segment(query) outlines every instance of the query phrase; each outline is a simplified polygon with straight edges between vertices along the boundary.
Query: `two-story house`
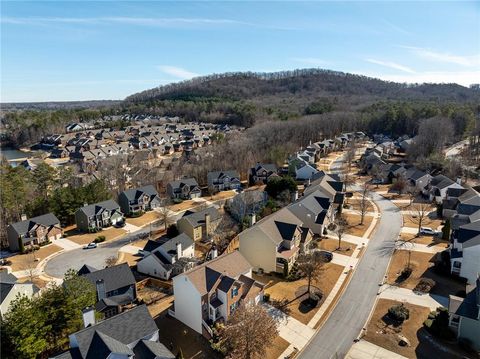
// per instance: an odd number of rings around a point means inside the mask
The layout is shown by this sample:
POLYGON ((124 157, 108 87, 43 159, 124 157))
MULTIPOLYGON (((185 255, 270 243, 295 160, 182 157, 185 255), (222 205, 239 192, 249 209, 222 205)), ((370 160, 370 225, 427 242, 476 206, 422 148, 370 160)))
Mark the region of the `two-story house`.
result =
POLYGON ((174 300, 174 310, 168 313, 197 332, 207 337, 212 337, 211 325, 219 321, 226 322, 240 305, 254 305, 263 300, 263 293, 264 285, 252 279, 252 266, 237 250, 228 254, 220 256, 173 278, 174 300))
POLYGON ((174 359, 175 357, 163 344, 159 342, 159 330, 156 324, 145 305, 141 305, 115 316, 96 323, 94 311, 90 308, 86 308, 83 312, 84 326, 86 327, 74 333, 69 336, 70 347, 68 351, 54 357, 54 359, 80 359, 97 358, 140 359, 150 358, 161 359, 174 359))
POLYGON ((229 171, 220 171, 210 172, 207 174, 207 178, 208 186, 216 191, 235 190, 241 188, 240 176, 237 171, 231 170, 229 171))
POLYGON ((197 198, 201 197, 201 190, 195 178, 187 178, 179 180, 170 182, 167 185, 167 194, 173 199, 190 199, 197 198))
POLYGON ((127 263, 117 265, 98 270, 90 266, 85 265, 79 270, 78 274, 83 276, 95 286, 97 294, 97 299, 96 310, 105 314, 107 318, 115 315, 122 311, 123 307, 135 301, 137 296, 136 283, 135 279, 131 270, 127 263))
POLYGON ((56 240, 61 238, 63 234, 63 231, 61 227, 60 222, 54 214, 50 213, 10 224, 6 229, 8 242, 9 242, 9 247, 11 251, 23 251, 23 249, 30 245, 39 245, 45 242, 56 240))
POLYGON ((441 203, 446 197, 447 190, 450 188, 464 188, 460 184, 443 175, 438 175, 432 178, 431 178, 430 182, 424 190, 424 194, 428 195, 431 201, 435 201, 437 203, 441 203))
POLYGON ((221 216, 217 208, 212 207, 208 207, 202 210, 196 211, 187 210, 177 222, 177 227, 180 232, 186 234, 195 241, 205 241, 209 240, 209 236, 214 232, 221 220, 221 216))
POLYGON ((137 262, 137 271, 150 276, 167 280, 192 268, 196 262, 194 255, 194 241, 187 235, 183 233, 173 238, 168 238, 164 237, 157 241, 153 241, 149 240, 143 250, 145 254, 144 258, 137 262))
POLYGON ((302 249, 308 250, 308 245, 313 237, 313 233, 310 229, 303 226, 303 222, 286 207, 264 218, 251 227, 247 229, 239 234, 239 252, 252 264, 254 271, 262 271, 267 273, 274 272, 284 273, 286 267, 287 272, 292 267, 296 260, 302 249))
POLYGON ((25 282, 21 283, 17 281, 17 277, 10 273, 9 274, 6 269, 0 270, 0 319, 9 311, 11 303, 14 300, 19 296, 25 296, 29 298, 36 294, 39 290, 33 283, 29 282, 25 282))
POLYGON ((124 221, 124 217, 119 205, 112 200, 105 201, 85 206, 77 210, 75 214, 75 220, 78 229, 88 232, 88 231, 93 230, 100 229, 111 226, 124 221))
MULTIPOLYGON (((474 284, 480 272, 480 219, 470 223, 462 225, 459 228, 452 231, 450 252, 451 262, 451 272, 461 277, 466 278, 469 284, 474 284)), ((478 215, 480 218, 480 211, 478 211, 478 215)))
POLYGON ((133 189, 129 189, 120 193, 118 199, 122 212, 126 215, 134 215, 138 213, 143 212, 149 211, 161 206, 161 200, 158 193, 155 188, 151 185, 147 185, 142 187, 133 189))
POLYGON ((250 173, 250 182, 253 183, 267 183, 270 178, 278 176, 278 170, 276 165, 272 164, 264 164, 258 163, 253 167, 251 168, 250 173))

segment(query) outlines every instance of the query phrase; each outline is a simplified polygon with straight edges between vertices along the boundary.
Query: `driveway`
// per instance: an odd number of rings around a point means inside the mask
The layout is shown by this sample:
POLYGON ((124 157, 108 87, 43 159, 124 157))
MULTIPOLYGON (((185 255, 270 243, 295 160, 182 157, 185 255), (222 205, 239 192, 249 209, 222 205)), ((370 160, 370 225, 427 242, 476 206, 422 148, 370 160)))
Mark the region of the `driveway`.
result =
MULTIPOLYGON (((363 256, 359 263, 347 288, 330 316, 322 327, 300 353, 299 358, 344 358, 355 340, 359 335, 367 320, 376 300, 379 286, 383 281, 394 247, 402 225, 402 216, 400 210, 390 201, 373 192, 372 197, 382 213, 375 234, 370 240, 363 256)), ((338 163, 332 166, 332 170, 338 169, 342 164, 338 163)))

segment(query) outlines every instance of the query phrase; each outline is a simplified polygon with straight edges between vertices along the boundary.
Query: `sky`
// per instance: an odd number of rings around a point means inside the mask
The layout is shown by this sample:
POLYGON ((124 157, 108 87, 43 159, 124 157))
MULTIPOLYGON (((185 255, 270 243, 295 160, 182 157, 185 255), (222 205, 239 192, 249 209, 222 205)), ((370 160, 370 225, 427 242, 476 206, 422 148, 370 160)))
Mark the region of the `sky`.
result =
POLYGON ((270 72, 300 68, 322 68, 365 75, 392 81, 414 83, 456 83, 467 86, 473 83, 480 83, 480 1, 347 1, 278 2, 268 1, 215 2, 197 1, 114 2, 68 1, 26 2, 2 0, 0 13, 1 67, 0 102, 70 101, 102 99, 120 99, 142 90, 203 75, 233 71, 270 72))

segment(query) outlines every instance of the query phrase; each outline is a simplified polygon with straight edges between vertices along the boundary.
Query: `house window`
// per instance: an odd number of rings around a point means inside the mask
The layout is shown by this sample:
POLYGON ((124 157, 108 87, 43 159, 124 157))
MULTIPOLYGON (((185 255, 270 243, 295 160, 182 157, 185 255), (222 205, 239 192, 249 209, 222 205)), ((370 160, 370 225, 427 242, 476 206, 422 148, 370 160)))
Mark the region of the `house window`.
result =
POLYGON ((231 292, 231 297, 233 298, 238 295, 238 287, 234 287, 231 292))
POLYGON ((460 317, 456 315, 452 315, 451 319, 450 324, 452 327, 458 328, 460 323, 460 317))
POLYGON ((230 305, 230 313, 233 313, 237 307, 237 303, 234 303, 230 305))
POLYGON ((461 268, 461 262, 457 261, 456 260, 453 264, 453 267, 456 268, 461 268))

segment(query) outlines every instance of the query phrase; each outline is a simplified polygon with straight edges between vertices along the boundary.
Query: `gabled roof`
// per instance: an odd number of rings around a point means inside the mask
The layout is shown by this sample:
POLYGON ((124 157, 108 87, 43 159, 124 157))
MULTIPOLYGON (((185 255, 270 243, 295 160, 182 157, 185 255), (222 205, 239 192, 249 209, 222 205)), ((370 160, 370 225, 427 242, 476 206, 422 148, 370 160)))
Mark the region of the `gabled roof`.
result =
POLYGON ((15 285, 15 283, 2 283, 4 282, 0 283, 0 303, 4 303, 3 302, 15 285))
POLYGON ((182 219, 185 219, 194 228, 205 224, 205 215, 210 215, 210 221, 214 221, 219 220, 221 216, 219 212, 216 208, 212 207, 208 207, 204 209, 196 212, 190 211, 186 211, 182 217, 182 219))
POLYGON ((2 268, 1 270, 0 268, 0 283, 14 283, 17 281, 17 277, 11 273, 8 273, 7 269, 6 268, 2 268))
POLYGON ((195 178, 185 178, 180 180, 174 181, 172 181, 168 183, 173 189, 177 189, 185 186, 189 186, 191 190, 194 187, 198 187, 198 184, 195 178))
POLYGON ((113 200, 109 199, 109 200, 104 201, 82 207, 77 211, 82 211, 85 215, 90 216, 96 215, 104 210, 112 211, 116 210, 120 211, 120 206, 113 200))
POLYGON ((82 275, 90 281, 95 285, 98 280, 103 280, 105 285, 106 292, 108 292, 125 287, 131 285, 135 284, 135 279, 131 270, 127 263, 123 263, 121 264, 99 270, 89 273, 82 275))
POLYGON ((274 164, 264 164, 258 163, 251 169, 255 172, 263 168, 264 169, 268 172, 276 172, 277 170, 277 166, 274 164))
POLYGON ((53 226, 60 226, 60 222, 56 216, 52 213, 47 213, 47 214, 31 218, 24 221, 13 223, 10 225, 20 236, 28 232, 35 226, 38 224, 48 227, 53 226))
POLYGON ((152 198, 153 197, 158 196, 158 193, 153 186, 154 185, 149 185, 145 186, 133 189, 129 189, 123 192, 122 192, 126 197, 129 201, 136 200, 145 195, 149 196, 151 200, 152 198))
POLYGON ((174 359, 175 357, 162 343, 146 340, 140 340, 133 350, 134 354, 135 354, 135 358, 144 359, 174 359))
POLYGON ((287 207, 285 207, 269 216, 264 218, 258 222, 252 227, 248 228, 244 233, 248 233, 248 231, 258 229, 262 231, 265 235, 268 238, 277 245, 281 244, 283 241, 293 229, 295 227, 300 226, 303 224, 301 220, 294 215, 287 207))
POLYGON ((222 179, 228 176, 230 178, 235 178, 240 179, 239 173, 237 171, 233 170, 227 170, 225 171, 218 171, 208 172, 207 176, 207 180, 209 183, 216 179, 222 179))
POLYGON ((443 175, 438 175, 434 177, 433 177, 430 183, 431 186, 434 187, 441 189, 445 188, 454 184, 456 182, 443 175))
POLYGON ((170 238, 162 238, 160 244, 160 245, 164 251, 172 255, 176 255, 177 253, 177 244, 181 244, 182 246, 182 250, 193 245, 194 243, 193 239, 192 239, 187 235, 188 234, 182 233, 177 236, 173 238, 169 239, 170 238))

